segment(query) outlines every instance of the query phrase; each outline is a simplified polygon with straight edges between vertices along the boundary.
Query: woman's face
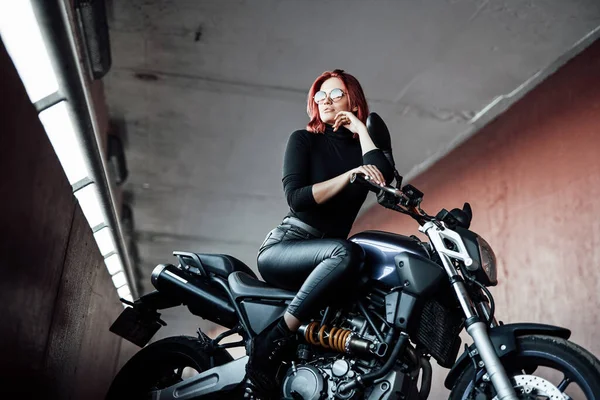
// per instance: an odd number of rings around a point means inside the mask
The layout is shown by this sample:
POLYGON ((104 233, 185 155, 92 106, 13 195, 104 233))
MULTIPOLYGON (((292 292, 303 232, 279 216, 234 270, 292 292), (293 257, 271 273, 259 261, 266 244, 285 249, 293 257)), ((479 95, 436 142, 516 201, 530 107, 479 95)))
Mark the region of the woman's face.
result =
POLYGON ((324 81, 319 90, 324 91, 327 95, 324 101, 318 104, 320 119, 325 123, 333 125, 335 121, 335 117, 339 111, 350 111, 349 101, 346 88, 341 79, 333 77, 324 81), (342 97, 335 101, 330 98, 330 94, 333 89, 341 89, 344 93, 342 97))

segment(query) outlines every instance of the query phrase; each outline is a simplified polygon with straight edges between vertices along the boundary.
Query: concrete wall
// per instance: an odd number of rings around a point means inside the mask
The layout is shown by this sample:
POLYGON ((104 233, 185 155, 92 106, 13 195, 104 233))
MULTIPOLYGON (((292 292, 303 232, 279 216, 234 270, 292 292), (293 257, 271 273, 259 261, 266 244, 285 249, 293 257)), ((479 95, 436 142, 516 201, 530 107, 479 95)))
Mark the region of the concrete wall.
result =
POLYGON ((2 229, 0 236, 0 379, 4 393, 18 392, 21 398, 102 399, 116 370, 121 340, 107 330, 122 309, 91 232, 58 160, 7 53, 0 41, 0 73, 2 84, 0 100, 0 225, 2 229))
MULTIPOLYGON (((486 238, 495 251, 498 261, 500 284, 492 290, 497 303, 497 317, 506 322, 528 321, 549 323, 569 327, 573 332, 572 339, 600 357, 600 222, 600 42, 596 42, 554 74, 498 118, 412 182, 425 193, 423 209, 433 214, 442 208, 462 207, 463 202, 470 201, 474 211, 473 230, 486 238)), ((376 205, 357 221, 353 230, 379 229, 409 235, 417 232, 417 224, 411 219, 376 205)), ((444 391, 434 388, 431 398, 443 398, 444 391)), ((443 370, 437 369, 437 388, 441 387, 443 370)))

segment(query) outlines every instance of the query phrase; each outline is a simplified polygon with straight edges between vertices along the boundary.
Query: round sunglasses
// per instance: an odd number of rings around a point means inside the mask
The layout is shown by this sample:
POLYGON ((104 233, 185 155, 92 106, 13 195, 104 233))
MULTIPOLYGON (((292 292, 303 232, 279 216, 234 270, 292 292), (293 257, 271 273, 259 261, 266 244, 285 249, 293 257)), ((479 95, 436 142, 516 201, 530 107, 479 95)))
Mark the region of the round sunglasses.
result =
POLYGON ((342 89, 336 88, 335 88, 330 91, 329 95, 324 91, 320 91, 316 92, 313 98, 316 104, 324 104, 328 97, 333 101, 331 102, 336 102, 340 100, 345 94, 342 89))

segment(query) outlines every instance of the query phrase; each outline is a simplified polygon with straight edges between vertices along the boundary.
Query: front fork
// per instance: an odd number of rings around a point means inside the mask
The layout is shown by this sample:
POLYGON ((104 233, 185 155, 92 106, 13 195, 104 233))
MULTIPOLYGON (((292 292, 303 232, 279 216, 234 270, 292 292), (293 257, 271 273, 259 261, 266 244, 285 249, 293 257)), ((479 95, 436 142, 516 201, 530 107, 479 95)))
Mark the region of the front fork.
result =
POLYGON ((454 231, 440 227, 432 222, 428 222, 419 229, 427 234, 439 255, 449 278, 454 291, 466 318, 465 325, 467 332, 472 338, 492 384, 496 391, 498 400, 519 400, 510 380, 495 350, 488 333, 488 328, 476 312, 463 280, 453 264, 452 259, 460 260, 466 265, 470 265, 473 261, 469 255, 460 236, 454 231), (452 241, 457 247, 457 251, 448 249, 444 243, 444 239, 452 241))
POLYGON ((518 400, 512 384, 499 358, 489 337, 488 328, 485 323, 481 321, 475 315, 469 324, 469 319, 465 322, 467 331, 472 338, 477 349, 480 357, 484 364, 484 367, 497 393, 498 400, 518 400))
POLYGON ((478 315, 486 321, 490 321, 489 326, 491 328, 493 328, 499 326, 499 325, 495 317, 492 317, 492 319, 490 322, 491 313, 490 306, 487 300, 483 300, 485 301, 478 302, 476 305, 478 315))

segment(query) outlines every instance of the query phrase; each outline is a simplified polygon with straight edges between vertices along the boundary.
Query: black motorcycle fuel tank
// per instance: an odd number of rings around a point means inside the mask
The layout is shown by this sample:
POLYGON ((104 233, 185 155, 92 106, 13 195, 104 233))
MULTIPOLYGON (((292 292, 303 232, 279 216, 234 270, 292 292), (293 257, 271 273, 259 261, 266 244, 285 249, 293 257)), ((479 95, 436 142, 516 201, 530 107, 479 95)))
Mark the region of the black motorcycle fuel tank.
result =
POLYGON ((420 241, 406 236, 380 231, 365 231, 352 236, 349 240, 358 244, 364 249, 366 256, 366 263, 370 279, 377 281, 389 287, 403 287, 405 291, 418 296, 426 294, 435 288, 445 274, 443 268, 430 260, 430 256, 420 241))

